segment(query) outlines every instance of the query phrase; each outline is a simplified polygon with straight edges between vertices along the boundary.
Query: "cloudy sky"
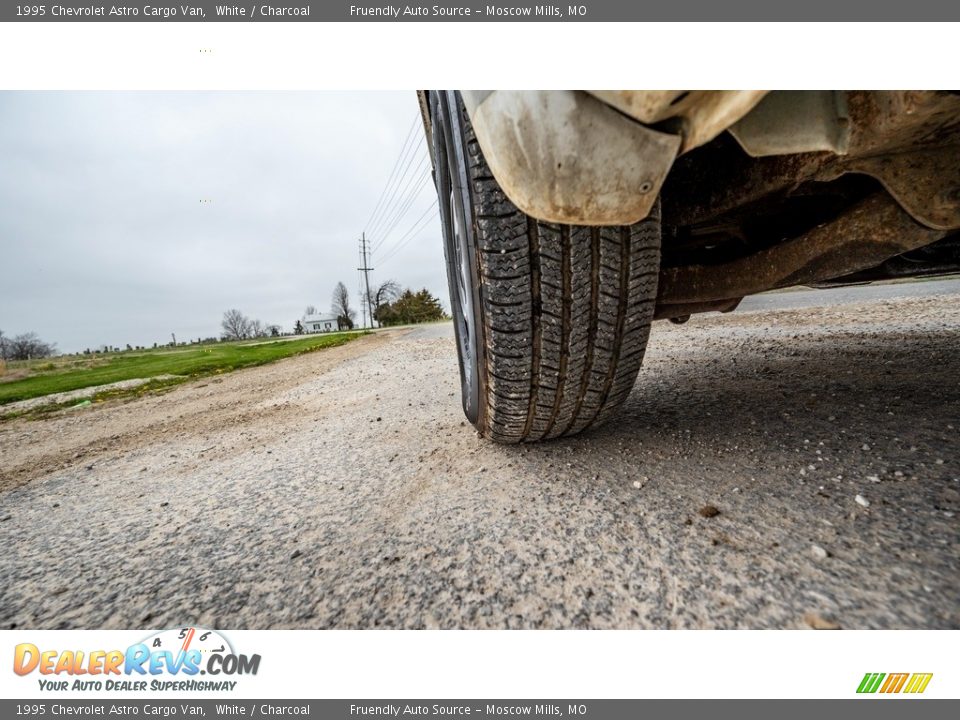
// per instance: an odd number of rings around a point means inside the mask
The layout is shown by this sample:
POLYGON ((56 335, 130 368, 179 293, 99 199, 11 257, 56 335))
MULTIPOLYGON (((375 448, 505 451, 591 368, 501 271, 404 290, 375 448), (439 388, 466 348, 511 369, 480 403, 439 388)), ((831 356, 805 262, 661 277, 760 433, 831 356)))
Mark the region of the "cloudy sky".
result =
POLYGON ((108 345, 165 343, 174 332, 179 340, 218 335, 223 312, 232 307, 289 331, 308 303, 328 312, 335 283, 344 281, 358 305, 358 239, 365 228, 374 245, 372 285, 392 277, 405 286, 426 287, 447 302, 439 224, 431 207, 436 201, 417 118, 416 95, 412 93, 150 93, 128 92, 0 93, 0 327, 7 336, 33 330, 65 352, 108 345), (374 214, 394 167, 393 186, 374 214))

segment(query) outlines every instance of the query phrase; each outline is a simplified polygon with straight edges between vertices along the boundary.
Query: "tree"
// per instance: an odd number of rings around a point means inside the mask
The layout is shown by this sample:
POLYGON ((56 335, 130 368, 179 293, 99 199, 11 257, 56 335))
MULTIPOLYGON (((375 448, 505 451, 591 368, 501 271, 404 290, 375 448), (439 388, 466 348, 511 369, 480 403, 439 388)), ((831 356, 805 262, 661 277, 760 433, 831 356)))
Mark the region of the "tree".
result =
POLYGON ((249 338, 251 335, 251 320, 238 309, 230 309, 224 313, 223 319, 221 324, 222 328, 222 339, 227 340, 240 340, 249 338))
POLYGON ((299 335, 303 334, 304 330, 303 326, 299 318, 294 325, 294 334, 299 335))
POLYGON ((353 329, 356 312, 350 307, 350 298, 349 293, 346 287, 342 282, 338 282, 333 293, 332 304, 332 312, 337 317, 338 323, 338 329, 353 329))
POLYGON ((395 301, 401 295, 401 286, 395 280, 389 279, 377 287, 371 290, 369 299, 372 310, 373 318, 382 324, 379 317, 380 309, 385 306, 395 301))
POLYGON ((384 326, 429 322, 441 320, 446 317, 439 299, 433 296, 425 288, 415 293, 410 289, 405 290, 393 302, 385 304, 379 308, 376 319, 384 326))
POLYGON ((4 359, 17 360, 27 360, 39 358, 45 358, 55 354, 56 348, 54 344, 42 341, 34 331, 18 335, 4 342, 4 359))
POLYGON ((316 307, 312 305, 308 305, 305 309, 304 314, 305 317, 319 314, 316 307))
POLYGON ((267 326, 267 329, 271 337, 279 337, 281 333, 281 329, 279 325, 272 324, 267 326))
POLYGON ((4 360, 8 359, 8 345, 9 341, 4 335, 3 331, 0 329, 0 360, 4 360))
POLYGON ((265 337, 266 333, 263 325, 259 319, 251 319, 249 329, 249 337, 254 338, 265 337))

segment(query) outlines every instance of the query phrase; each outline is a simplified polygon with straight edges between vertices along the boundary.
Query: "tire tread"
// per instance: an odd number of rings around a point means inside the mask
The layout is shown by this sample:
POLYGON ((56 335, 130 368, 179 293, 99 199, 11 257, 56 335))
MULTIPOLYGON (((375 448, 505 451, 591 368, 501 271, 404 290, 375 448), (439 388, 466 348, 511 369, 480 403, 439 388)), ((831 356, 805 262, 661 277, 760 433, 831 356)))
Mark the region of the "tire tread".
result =
POLYGON ((641 366, 656 298, 660 245, 659 204, 649 218, 630 227, 584 227, 540 222, 522 213, 509 201, 492 176, 467 121, 468 170, 474 198, 474 225, 480 274, 484 377, 479 428, 481 434, 501 442, 527 442, 572 435, 608 421, 628 396, 641 366))

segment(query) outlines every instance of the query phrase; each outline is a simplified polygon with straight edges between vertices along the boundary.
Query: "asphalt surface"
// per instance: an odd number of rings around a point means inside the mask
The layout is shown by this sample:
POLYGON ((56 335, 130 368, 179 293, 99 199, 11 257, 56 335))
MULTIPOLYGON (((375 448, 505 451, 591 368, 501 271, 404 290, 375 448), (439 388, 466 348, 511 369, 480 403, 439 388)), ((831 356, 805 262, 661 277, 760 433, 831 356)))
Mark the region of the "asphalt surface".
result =
POLYGON ((188 623, 230 628, 808 628, 959 628, 960 607, 960 281, 944 281, 816 293, 791 293, 750 299, 741 313, 695 317, 684 326, 656 323, 641 376, 622 414, 611 424, 581 437, 526 447, 497 446, 478 438, 462 418, 450 325, 380 333, 334 349, 179 387, 166 395, 65 413, 40 421, 0 423, 0 627, 160 628, 188 623))

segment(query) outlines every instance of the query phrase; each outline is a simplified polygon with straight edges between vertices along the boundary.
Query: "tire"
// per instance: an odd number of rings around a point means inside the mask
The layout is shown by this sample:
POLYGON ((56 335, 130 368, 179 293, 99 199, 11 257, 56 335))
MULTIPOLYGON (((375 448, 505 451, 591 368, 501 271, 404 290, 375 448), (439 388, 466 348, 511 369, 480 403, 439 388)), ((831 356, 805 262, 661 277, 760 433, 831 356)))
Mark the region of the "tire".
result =
POLYGON ((459 361, 464 412, 482 436, 504 443, 535 441, 573 435, 608 421, 630 393, 643 359, 654 308, 659 267, 660 235, 659 202, 648 219, 629 227, 588 227, 545 223, 528 216, 511 203, 492 176, 471 127, 458 92, 431 91, 430 102, 435 171, 459 361))

